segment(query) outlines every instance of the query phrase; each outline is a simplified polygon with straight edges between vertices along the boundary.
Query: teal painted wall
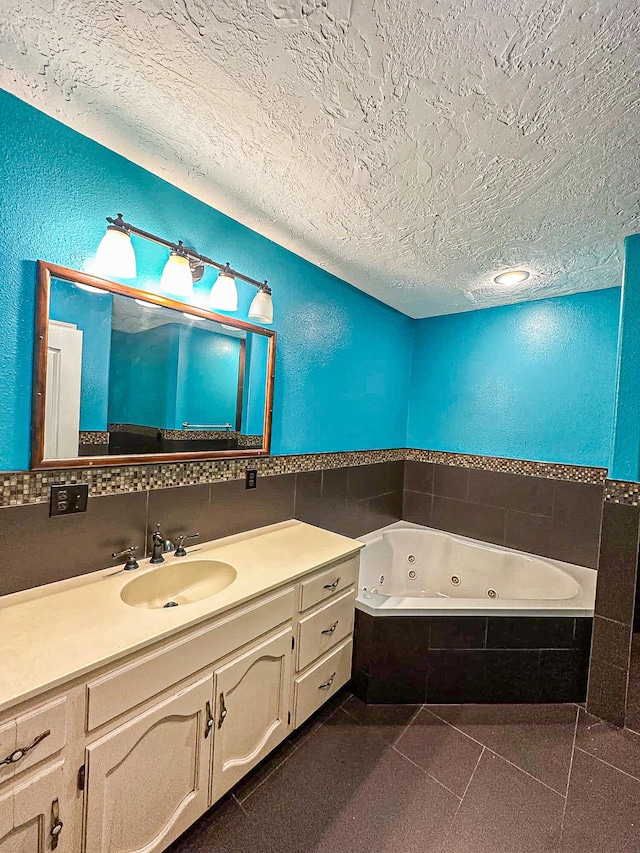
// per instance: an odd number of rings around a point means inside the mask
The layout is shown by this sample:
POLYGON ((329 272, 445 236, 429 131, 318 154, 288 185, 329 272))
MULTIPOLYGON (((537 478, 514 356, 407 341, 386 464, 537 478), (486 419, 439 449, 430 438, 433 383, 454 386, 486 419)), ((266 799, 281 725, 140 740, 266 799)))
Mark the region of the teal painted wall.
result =
POLYGON ((109 391, 109 367, 111 340, 112 295, 108 293, 101 295, 91 293, 78 288, 71 283, 52 278, 50 309, 49 315, 51 319, 73 324, 83 331, 80 420, 80 429, 84 431, 103 431, 107 429, 107 422, 109 391))
POLYGON ((610 464, 610 478, 640 482, 640 233, 625 238, 625 260, 622 291, 622 303, 620 321, 620 338, 619 342, 615 425, 614 438, 610 464))
POLYGON ((229 423, 235 431, 238 390, 238 378, 240 351, 240 339, 212 332, 202 328, 181 326, 180 338, 176 409, 173 429, 180 429, 185 421, 192 424, 214 424, 219 425, 229 423))
MULTIPOLYGON (((104 232, 105 216, 123 212, 127 219, 155 233, 184 242, 261 280, 267 278, 274 289, 275 324, 279 337, 274 404, 272 453, 292 453, 382 448, 404 446, 413 321, 117 155, 0 90, 2 130, 0 137, 0 274, 0 470, 21 470, 28 468, 32 364, 35 260, 39 258, 77 269, 86 268, 104 232)), ((136 287, 156 289, 167 254, 151 243, 136 241, 139 271, 136 287)), ((246 318, 254 288, 240 284, 240 317, 246 318)), ((201 285, 209 289, 215 277, 209 270, 201 285)))
POLYGON ((610 289, 418 321, 416 326, 407 440, 408 446, 436 450, 607 467, 609 459, 614 409, 617 333, 621 289, 610 289))
POLYGON ((246 435, 262 435, 264 431, 264 416, 266 389, 265 379, 267 369, 268 339, 262 335, 248 334, 246 341, 245 366, 245 380, 243 390, 243 402, 241 432, 246 435))

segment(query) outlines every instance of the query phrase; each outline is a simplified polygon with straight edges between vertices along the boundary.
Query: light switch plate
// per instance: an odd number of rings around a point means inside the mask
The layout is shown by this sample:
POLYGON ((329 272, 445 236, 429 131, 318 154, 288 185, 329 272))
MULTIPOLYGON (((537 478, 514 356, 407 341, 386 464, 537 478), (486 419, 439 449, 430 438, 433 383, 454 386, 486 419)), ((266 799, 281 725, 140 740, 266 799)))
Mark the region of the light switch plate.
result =
POLYGON ((55 485, 51 487, 50 502, 50 517, 69 514, 73 514, 81 512, 86 512, 87 508, 88 494, 88 484, 75 484, 71 485, 55 485))

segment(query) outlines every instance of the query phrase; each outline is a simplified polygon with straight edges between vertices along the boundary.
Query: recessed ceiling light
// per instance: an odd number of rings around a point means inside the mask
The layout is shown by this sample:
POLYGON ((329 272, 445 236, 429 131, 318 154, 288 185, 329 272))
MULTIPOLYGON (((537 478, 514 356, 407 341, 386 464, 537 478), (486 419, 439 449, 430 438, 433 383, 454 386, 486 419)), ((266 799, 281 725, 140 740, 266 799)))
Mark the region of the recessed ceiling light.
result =
POLYGON ((494 277, 494 283, 501 285, 512 285, 524 281, 530 277, 530 272, 522 269, 515 269, 506 271, 494 277))

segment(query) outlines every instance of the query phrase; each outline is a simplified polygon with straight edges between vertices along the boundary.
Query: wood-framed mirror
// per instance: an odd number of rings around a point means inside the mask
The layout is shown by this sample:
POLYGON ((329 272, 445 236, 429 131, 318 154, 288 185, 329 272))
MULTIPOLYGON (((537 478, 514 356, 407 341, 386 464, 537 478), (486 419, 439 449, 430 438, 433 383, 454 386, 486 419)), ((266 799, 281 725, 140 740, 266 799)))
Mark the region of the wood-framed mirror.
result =
POLYGON ((31 470, 158 463, 269 455, 270 446, 277 332, 237 319, 51 263, 37 261, 37 275, 31 441, 31 470))

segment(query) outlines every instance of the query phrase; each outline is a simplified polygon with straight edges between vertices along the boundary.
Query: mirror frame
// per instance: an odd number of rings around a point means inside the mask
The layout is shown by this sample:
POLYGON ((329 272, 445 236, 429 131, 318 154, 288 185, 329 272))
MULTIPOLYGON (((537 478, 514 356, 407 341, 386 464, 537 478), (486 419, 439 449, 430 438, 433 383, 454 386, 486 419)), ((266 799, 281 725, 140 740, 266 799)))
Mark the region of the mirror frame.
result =
POLYGON ((31 435, 31 470, 103 467, 268 456, 270 452, 277 332, 225 315, 212 312, 150 292, 141 290, 69 268, 38 260, 35 308, 35 327, 31 435), (44 438, 49 309, 52 277, 73 283, 84 284, 117 294, 140 299, 201 318, 223 323, 242 330, 268 337, 267 366, 263 443, 261 447, 241 450, 207 451, 79 457, 44 459, 44 438))

